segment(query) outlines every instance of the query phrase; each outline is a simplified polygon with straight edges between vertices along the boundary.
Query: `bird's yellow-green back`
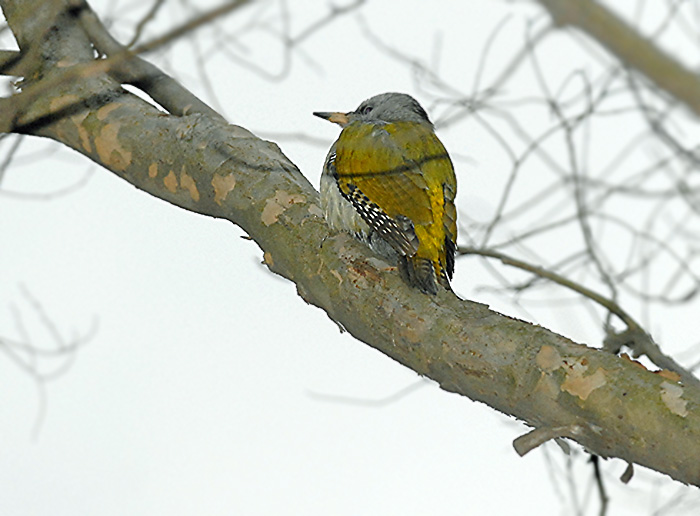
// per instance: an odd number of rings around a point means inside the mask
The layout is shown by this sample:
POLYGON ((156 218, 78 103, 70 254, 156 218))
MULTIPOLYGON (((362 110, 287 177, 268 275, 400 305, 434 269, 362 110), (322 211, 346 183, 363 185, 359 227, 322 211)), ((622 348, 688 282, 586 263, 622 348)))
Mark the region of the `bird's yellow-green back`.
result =
POLYGON ((333 173, 342 196, 351 202, 372 231, 388 242, 402 259, 402 269, 409 282, 426 292, 435 293, 437 289, 436 281, 447 289, 454 269, 454 256, 456 245, 456 211, 455 207, 456 181, 452 163, 446 150, 435 134, 430 123, 407 121, 380 123, 356 121, 345 126, 334 148, 333 173))

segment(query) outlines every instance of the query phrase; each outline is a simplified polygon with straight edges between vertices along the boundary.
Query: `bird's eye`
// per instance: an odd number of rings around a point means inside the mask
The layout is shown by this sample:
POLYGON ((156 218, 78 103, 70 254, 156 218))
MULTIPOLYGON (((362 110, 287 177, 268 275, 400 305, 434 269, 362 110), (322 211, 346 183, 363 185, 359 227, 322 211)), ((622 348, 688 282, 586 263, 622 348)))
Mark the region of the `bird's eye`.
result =
POLYGON ((372 110, 373 108, 370 106, 365 106, 361 108, 360 113, 364 115, 369 114, 372 110))

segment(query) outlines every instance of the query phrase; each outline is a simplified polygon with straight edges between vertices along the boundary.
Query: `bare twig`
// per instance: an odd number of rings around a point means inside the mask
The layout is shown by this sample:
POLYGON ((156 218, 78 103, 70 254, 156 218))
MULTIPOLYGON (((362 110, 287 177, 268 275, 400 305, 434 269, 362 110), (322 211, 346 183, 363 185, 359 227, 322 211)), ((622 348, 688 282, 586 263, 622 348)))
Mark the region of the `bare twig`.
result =
POLYGON ((573 437, 582 432, 582 428, 577 424, 572 425, 555 427, 539 427, 517 438, 513 442, 513 446, 519 455, 523 456, 548 441, 551 440, 564 437, 573 437))
POLYGON ((2 161, 0 164, 0 183, 2 183, 3 178, 6 172, 21 144, 24 138, 22 135, 16 135, 14 140, 11 145, 2 161))
POLYGON ((21 311, 14 307, 15 324, 20 335, 20 339, 13 339, 0 336, 0 352, 32 378, 37 389, 39 400, 39 405, 32 434, 37 437, 46 413, 47 403, 46 384, 65 374, 76 360, 78 350, 93 338, 97 329, 96 321, 94 319, 91 326, 84 334, 69 338, 65 338, 41 304, 29 291, 26 287, 22 287, 22 294, 44 331, 48 336, 48 346, 37 345, 37 339, 33 338, 25 326, 21 311))
POLYGON ((609 497, 606 491, 601 469, 600 466, 600 458, 596 455, 590 455, 590 461, 593 466, 594 472, 594 476, 599 496, 600 502, 599 516, 606 516, 609 502, 609 497))
POLYGON ((126 43, 125 47, 130 48, 139 40, 146 25, 154 19, 160 9, 164 4, 164 0, 154 0, 152 6, 145 15, 137 24, 134 30, 134 33, 130 41, 126 43))

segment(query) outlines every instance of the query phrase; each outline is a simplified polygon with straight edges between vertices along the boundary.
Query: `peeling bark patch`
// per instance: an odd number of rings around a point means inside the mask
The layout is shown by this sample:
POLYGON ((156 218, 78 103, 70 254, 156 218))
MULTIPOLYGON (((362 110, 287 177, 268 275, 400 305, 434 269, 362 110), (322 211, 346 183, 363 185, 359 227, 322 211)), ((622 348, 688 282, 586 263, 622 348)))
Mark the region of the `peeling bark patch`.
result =
POLYGON ((188 190, 191 197, 193 201, 198 202, 200 198, 200 195, 195 182, 191 176, 187 174, 183 166, 180 176, 180 183, 181 187, 188 190))
POLYGON ((352 274, 354 278, 359 279, 368 280, 370 284, 374 283, 378 283, 381 279, 377 271, 377 263, 362 259, 357 259, 351 258, 348 262, 348 272, 352 274))
POLYGON ((323 219, 324 215, 322 209, 316 204, 310 204, 308 210, 309 214, 316 216, 323 219))
POLYGON ((552 399, 556 399, 560 391, 559 386, 552 376, 547 374, 543 373, 536 385, 534 391, 539 392, 552 399))
POLYGON ((663 382, 661 385, 661 398, 663 402, 672 413, 685 418, 688 414, 687 405, 687 401, 682 398, 683 389, 680 385, 667 382, 663 382))
POLYGON ((77 60, 69 58, 65 58, 60 60, 56 63, 56 67, 59 68, 68 68, 76 65, 78 62, 77 60))
POLYGON ((119 108, 121 104, 114 102, 112 102, 98 109, 96 115, 99 121, 104 121, 111 112, 119 108))
POLYGON ((74 115, 71 119, 76 123, 79 137, 84 151, 87 153, 92 153, 92 145, 88 131, 82 124, 84 120, 87 116, 89 112, 85 112, 80 114, 74 115))
POLYGON ((655 370, 655 374, 657 374, 662 377, 673 382, 680 382, 681 380, 681 376, 677 372, 665 369, 662 370, 656 371, 655 370))
POLYGON ((557 349, 552 346, 547 345, 543 345, 538 353, 536 357, 536 363, 540 369, 546 372, 551 372, 564 365, 562 358, 557 349))
POLYGON ((403 324, 399 325, 398 334, 401 338, 410 343, 415 344, 419 344, 423 339, 426 331, 429 327, 425 320, 417 315, 408 320, 403 321, 403 324))
POLYGON ((647 369, 641 362, 634 360, 626 353, 620 353, 620 358, 629 362, 637 367, 638 367, 642 369, 647 370, 647 369))
POLYGON ((592 392, 607 383, 605 370, 599 367, 592 375, 584 376, 588 368, 586 357, 567 364, 564 368, 566 372, 566 377, 560 388, 564 391, 585 401, 592 392))
POLYGON ((131 159, 132 153, 123 148, 118 140, 118 135, 121 124, 116 122, 104 126, 95 140, 95 146, 100 159, 104 165, 118 171, 124 171, 131 163, 131 159))
POLYGON ((158 167, 157 163, 152 163, 150 164, 148 170, 148 174, 149 178, 153 179, 157 177, 158 171, 158 167))
POLYGON ((593 391, 607 384, 606 372, 603 368, 599 368, 592 374, 587 375, 589 364, 587 357, 562 357, 555 347, 548 345, 543 345, 536 357, 536 364, 542 371, 542 376, 538 382, 537 389, 545 392, 553 398, 556 398, 555 383, 550 374, 560 368, 564 370, 566 377, 559 387, 560 391, 566 392, 585 401, 593 391))
POLYGON ((298 194, 289 194, 288 192, 281 190, 277 190, 273 198, 267 200, 266 204, 262 212, 261 220, 267 227, 277 222, 278 222, 279 216, 291 206, 297 203, 302 203, 306 201, 305 196, 298 194))
POLYGON ((73 105, 80 100, 78 96, 69 94, 61 96, 55 98, 50 101, 50 110, 54 113, 68 107, 73 105))
POLYGON ((371 284, 376 282, 379 278, 376 273, 365 261, 352 258, 348 260, 346 256, 343 260, 347 262, 347 267, 346 272, 351 284, 358 286, 361 288, 366 288, 371 284))
POLYGON ((176 193, 178 185, 178 181, 174 171, 171 170, 168 175, 164 178, 163 182, 166 189, 172 193, 176 193))
POLYGON ((330 270, 331 275, 332 275, 338 279, 339 286, 340 285, 344 282, 344 280, 342 276, 339 272, 334 270, 330 270))
POLYGON ((270 268, 274 267, 274 261, 272 255, 267 251, 266 250, 263 254, 263 263, 270 268))
POLYGON ((212 178, 211 183, 214 190, 214 201, 221 206, 222 202, 225 201, 229 193, 235 188, 236 180, 233 174, 222 175, 215 173, 212 178))
MULTIPOLYGON (((70 116, 69 120, 75 125, 82 148, 88 153, 92 152, 92 146, 88 131, 81 125, 90 112, 86 111, 82 111, 70 116)), ((69 108, 80 102, 80 98, 75 95, 64 95, 51 100, 50 105, 50 112, 57 113, 64 109, 69 108)), ((60 138, 64 140, 70 139, 65 129, 59 129, 57 132, 60 138)))

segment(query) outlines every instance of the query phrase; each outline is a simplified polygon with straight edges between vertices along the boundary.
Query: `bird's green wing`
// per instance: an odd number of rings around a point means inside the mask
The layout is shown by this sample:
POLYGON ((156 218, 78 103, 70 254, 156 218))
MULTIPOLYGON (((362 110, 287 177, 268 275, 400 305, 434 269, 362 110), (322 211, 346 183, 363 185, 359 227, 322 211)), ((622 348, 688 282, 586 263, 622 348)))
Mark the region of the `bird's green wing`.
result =
POLYGON ((451 251, 453 255, 456 235, 456 212, 454 208, 454 196, 456 192, 456 182, 451 161, 444 147, 428 124, 409 122, 379 124, 355 122, 345 127, 336 145, 335 169, 341 193, 354 204, 372 230, 379 232, 396 250, 406 256, 416 255, 434 262, 439 260, 451 276, 454 259, 444 257, 446 242, 452 242, 451 251), (367 217, 358 205, 363 202, 371 202, 385 215, 372 217, 367 208, 367 217))

